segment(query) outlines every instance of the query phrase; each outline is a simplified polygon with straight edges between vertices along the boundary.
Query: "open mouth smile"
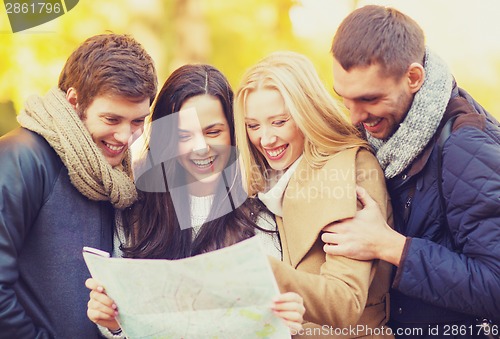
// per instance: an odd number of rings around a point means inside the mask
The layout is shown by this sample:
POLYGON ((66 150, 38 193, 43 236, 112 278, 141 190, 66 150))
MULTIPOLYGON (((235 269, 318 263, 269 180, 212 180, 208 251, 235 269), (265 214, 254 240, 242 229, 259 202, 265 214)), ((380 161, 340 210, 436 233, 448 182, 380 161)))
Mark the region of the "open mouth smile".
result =
POLYGON ((191 159, 191 160, 198 168, 202 169, 210 167, 213 164, 216 157, 214 156, 209 157, 204 159, 191 159))
POLYGON ((367 123, 369 122, 365 122, 364 125, 368 127, 373 127, 377 125, 382 119, 383 118, 378 118, 380 119, 377 119, 374 121, 367 123))
POLYGON ((288 144, 272 149, 264 149, 266 153, 270 159, 275 160, 281 157, 282 155, 288 147, 288 144))
POLYGON ((118 146, 114 145, 108 143, 103 141, 103 143, 110 153, 115 154, 119 154, 124 150, 125 146, 125 145, 118 146))

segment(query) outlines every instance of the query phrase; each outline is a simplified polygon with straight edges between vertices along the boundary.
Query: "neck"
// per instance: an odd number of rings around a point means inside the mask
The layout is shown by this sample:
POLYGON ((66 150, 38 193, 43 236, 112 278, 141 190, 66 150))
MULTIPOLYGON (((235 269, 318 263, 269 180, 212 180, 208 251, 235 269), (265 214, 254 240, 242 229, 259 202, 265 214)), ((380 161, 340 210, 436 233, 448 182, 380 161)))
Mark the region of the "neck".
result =
POLYGON ((198 197, 203 197, 213 195, 215 192, 216 185, 216 181, 208 183, 205 183, 198 181, 194 182, 187 185, 189 194, 198 197))

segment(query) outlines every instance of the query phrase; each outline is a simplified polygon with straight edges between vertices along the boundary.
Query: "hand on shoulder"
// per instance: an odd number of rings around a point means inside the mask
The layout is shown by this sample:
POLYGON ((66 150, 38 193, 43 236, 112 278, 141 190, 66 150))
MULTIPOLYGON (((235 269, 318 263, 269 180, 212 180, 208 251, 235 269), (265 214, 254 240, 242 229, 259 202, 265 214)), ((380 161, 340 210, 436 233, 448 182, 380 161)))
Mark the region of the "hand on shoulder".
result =
POLYGON ((360 260, 366 260, 381 259, 389 262, 397 266, 399 263, 406 239, 405 237, 392 229, 387 223, 380 210, 378 205, 363 188, 358 186, 356 189, 357 197, 364 207, 360 210, 358 210, 353 218, 346 219, 326 226, 323 230, 322 239, 325 243, 324 250, 327 254, 338 255, 360 260))

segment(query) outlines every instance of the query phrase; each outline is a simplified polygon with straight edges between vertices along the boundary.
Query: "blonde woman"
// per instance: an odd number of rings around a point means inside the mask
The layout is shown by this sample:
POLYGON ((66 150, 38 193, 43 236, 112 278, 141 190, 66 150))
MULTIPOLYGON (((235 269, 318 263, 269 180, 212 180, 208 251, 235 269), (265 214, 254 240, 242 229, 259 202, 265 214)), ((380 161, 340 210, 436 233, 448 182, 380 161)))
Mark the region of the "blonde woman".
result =
POLYGON ((306 309, 304 329, 295 334, 311 337, 317 336, 340 337, 393 337, 385 326, 387 321, 386 296, 389 288, 390 264, 380 261, 361 261, 325 254, 321 234, 324 227, 343 219, 352 217, 361 206, 356 199, 356 186, 366 190, 378 203, 388 220, 391 213, 383 174, 376 159, 358 132, 344 117, 336 102, 325 88, 312 64, 305 56, 292 52, 278 52, 270 55, 248 70, 244 76, 235 100, 235 118, 237 142, 246 172, 246 182, 250 195, 258 197, 276 217, 283 253, 282 262, 271 259, 275 275, 282 292, 292 291, 302 295, 306 309))

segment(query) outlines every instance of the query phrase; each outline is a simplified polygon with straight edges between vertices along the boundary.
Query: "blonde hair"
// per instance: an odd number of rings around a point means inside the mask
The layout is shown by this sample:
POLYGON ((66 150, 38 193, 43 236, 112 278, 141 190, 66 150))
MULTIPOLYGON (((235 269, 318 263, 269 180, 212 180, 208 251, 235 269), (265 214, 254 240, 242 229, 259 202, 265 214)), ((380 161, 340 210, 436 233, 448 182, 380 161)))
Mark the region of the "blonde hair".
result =
POLYGON ((241 156, 250 196, 266 189, 266 181, 265 174, 268 168, 267 161, 258 150, 249 141, 246 131, 245 117, 246 100, 249 94, 260 89, 268 89, 277 90, 283 98, 287 110, 300 130, 305 135, 304 156, 310 165, 317 168, 321 167, 338 152, 352 147, 359 146, 369 149, 367 142, 361 138, 359 131, 350 123, 342 112, 338 103, 329 93, 321 81, 311 61, 301 54, 288 51, 283 51, 270 54, 248 70, 243 77, 235 98, 235 124, 236 140, 241 156))

